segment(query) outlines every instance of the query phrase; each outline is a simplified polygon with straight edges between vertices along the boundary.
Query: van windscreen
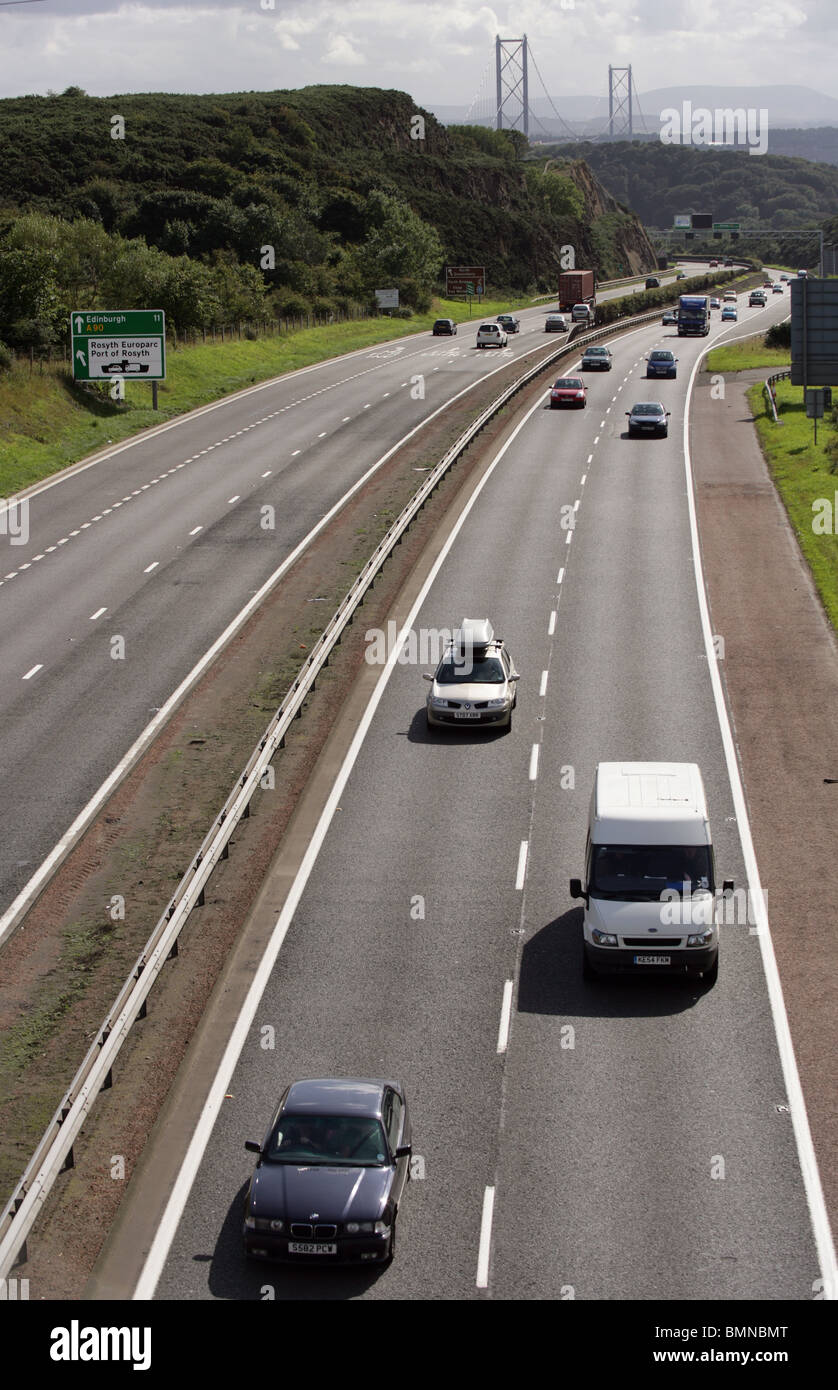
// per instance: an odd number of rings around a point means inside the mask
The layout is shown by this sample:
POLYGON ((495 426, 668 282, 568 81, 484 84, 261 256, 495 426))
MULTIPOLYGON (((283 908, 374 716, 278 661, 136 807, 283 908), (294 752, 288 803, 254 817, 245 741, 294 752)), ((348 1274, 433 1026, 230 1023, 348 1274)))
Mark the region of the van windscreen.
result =
POLYGON ((711 849, 707 846, 592 845, 592 847, 590 890, 593 896, 618 899, 645 900, 657 899, 666 890, 674 890, 682 894, 701 890, 714 889, 711 849))

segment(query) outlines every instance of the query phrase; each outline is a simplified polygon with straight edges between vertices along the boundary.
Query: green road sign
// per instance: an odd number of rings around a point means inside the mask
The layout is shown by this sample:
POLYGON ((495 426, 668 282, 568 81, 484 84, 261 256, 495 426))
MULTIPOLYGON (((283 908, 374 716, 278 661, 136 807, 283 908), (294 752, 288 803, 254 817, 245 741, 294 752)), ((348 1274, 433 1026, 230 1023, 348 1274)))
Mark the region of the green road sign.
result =
POLYGON ((471 297, 474 293, 474 287, 473 283, 468 283, 466 287, 466 294, 471 297))
POLYGON ((99 380, 130 379, 140 381, 165 380, 165 313, 161 310, 78 311, 71 314, 71 332, 73 380, 99 380))
POLYGON ((721 222, 719 223, 713 223, 713 231, 739 231, 741 223, 725 222, 721 222))

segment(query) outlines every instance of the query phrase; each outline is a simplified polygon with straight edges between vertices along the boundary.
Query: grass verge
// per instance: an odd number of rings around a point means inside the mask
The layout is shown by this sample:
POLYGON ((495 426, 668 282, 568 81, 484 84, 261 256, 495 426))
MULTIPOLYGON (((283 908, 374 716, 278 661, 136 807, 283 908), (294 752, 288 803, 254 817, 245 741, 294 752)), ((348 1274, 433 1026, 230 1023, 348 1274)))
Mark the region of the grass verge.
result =
POLYGON ((782 380, 776 387, 778 412, 783 424, 775 425, 767 404, 763 387, 757 382, 748 393, 748 401, 755 419, 761 447, 833 628, 838 631, 838 498, 838 477, 835 452, 830 453, 829 445, 838 446, 838 430, 829 418, 818 422, 818 443, 813 442, 813 422, 805 416, 802 387, 794 387, 782 380), (824 525, 821 535, 821 516, 830 520, 829 532, 824 525))
POLYGON ((790 365, 789 349, 781 347, 775 348, 765 346, 763 334, 746 339, 715 348, 707 356, 706 369, 711 372, 733 372, 764 367, 781 369, 790 365))

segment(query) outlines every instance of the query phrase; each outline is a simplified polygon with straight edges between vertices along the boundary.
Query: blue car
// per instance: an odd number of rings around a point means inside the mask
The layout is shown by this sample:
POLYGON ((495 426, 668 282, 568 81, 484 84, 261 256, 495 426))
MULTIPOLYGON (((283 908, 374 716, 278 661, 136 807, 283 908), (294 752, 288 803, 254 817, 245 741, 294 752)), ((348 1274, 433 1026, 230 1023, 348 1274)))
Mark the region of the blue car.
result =
POLYGON ((647 360, 647 369, 646 374, 647 378, 660 377, 677 378, 677 359, 671 350, 652 350, 647 360))

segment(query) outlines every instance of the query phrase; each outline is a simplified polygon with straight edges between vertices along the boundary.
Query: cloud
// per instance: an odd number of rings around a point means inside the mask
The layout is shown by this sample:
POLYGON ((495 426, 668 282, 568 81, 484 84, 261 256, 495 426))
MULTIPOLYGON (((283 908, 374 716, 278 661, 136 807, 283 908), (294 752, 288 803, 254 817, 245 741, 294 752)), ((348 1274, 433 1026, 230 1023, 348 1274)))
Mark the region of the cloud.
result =
POLYGON ((331 37, 323 57, 324 62, 338 65, 355 66, 364 65, 367 61, 365 57, 347 36, 338 34, 331 37))

